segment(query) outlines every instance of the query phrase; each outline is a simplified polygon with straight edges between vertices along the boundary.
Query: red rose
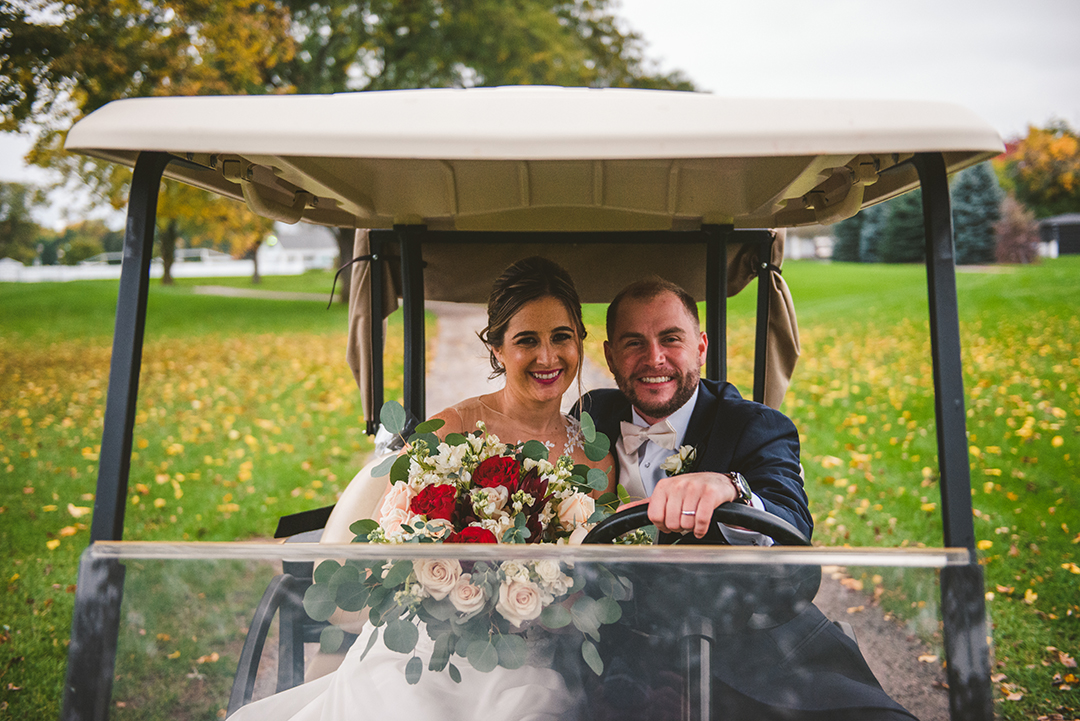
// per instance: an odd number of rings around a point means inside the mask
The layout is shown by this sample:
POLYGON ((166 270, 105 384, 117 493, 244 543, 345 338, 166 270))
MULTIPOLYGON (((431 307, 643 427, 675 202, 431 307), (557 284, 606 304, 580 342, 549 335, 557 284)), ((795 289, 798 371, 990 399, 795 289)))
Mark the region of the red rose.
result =
POLYGON ((453 533, 447 538, 445 542, 450 543, 497 543, 497 539, 494 533, 487 529, 476 526, 468 526, 461 531, 453 533))
POLYGON ((472 475, 472 482, 481 487, 489 488, 499 486, 506 487, 512 493, 517 490, 520 476, 520 467, 517 459, 506 457, 491 457, 480 463, 472 475))
POLYGON ((429 486, 420 491, 412 500, 410 504, 410 509, 412 513, 426 516, 428 520, 440 519, 451 520, 454 510, 457 490, 455 486, 448 484, 429 486))

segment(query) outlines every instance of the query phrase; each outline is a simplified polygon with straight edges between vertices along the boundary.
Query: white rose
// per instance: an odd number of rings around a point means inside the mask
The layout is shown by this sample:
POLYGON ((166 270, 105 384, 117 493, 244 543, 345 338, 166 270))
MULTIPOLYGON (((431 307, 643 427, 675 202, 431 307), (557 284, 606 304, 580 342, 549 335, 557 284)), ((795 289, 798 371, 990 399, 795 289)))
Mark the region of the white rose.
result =
POLYGON ((543 605, 540 590, 533 582, 515 580, 502 583, 500 587, 499 600, 496 606, 496 610, 515 627, 520 627, 523 622, 532 620, 538 617, 543 609, 543 605))
POLYGON ((435 538, 444 538, 454 531, 453 525, 449 520, 438 518, 427 521, 424 530, 427 536, 435 538))
POLYGON ((461 575, 456 584, 449 594, 450 601, 456 610, 464 614, 473 614, 483 609, 485 602, 484 592, 481 587, 471 584, 471 574, 466 573, 461 575))
POLYGON ((398 481, 393 484, 385 497, 380 510, 380 514, 379 518, 380 522, 393 510, 409 511, 411 501, 417 495, 408 484, 402 481, 398 481))
POLYGON ((422 560, 414 563, 414 572, 420 585, 436 600, 442 600, 454 589, 461 575, 461 565, 456 559, 436 559, 434 560, 422 560))
POLYGON ((542 560, 534 564, 534 570, 542 582, 546 583, 550 583, 558 579, 562 574, 559 562, 552 560, 542 560))
POLYGON ((590 497, 582 493, 576 493, 560 503, 557 511, 560 522, 564 528, 575 528, 588 520, 595 510, 595 501, 590 497))

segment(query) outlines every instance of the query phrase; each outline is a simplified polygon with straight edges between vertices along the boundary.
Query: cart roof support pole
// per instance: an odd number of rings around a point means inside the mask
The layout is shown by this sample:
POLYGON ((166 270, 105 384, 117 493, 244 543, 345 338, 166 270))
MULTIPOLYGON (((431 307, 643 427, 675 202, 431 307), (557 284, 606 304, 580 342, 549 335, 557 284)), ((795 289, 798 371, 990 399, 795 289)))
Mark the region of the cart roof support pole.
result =
POLYGON ((984 579, 975 552, 960 344, 951 210, 945 163, 941 154, 916 154, 914 161, 922 186, 929 299, 931 342, 934 377, 936 424, 945 547, 966 547, 971 554, 968 566, 945 568, 941 574, 942 610, 951 718, 991 721, 994 715, 985 616, 984 579))
POLYGON ((134 168, 128 209, 118 301, 96 493, 90 537, 90 541, 122 539, 138 388, 145 324, 151 258, 159 187, 163 171, 173 156, 158 152, 143 152, 139 157, 134 168))
POLYGON ((732 226, 702 225, 701 229, 706 235, 706 308, 705 331, 709 342, 706 359, 706 377, 711 380, 726 381, 727 375, 726 350, 728 280, 727 265, 727 242, 732 232, 732 226))
POLYGON ((425 420, 425 333, 422 241, 424 226, 394 226, 400 241, 404 336, 404 407, 418 422, 425 420))

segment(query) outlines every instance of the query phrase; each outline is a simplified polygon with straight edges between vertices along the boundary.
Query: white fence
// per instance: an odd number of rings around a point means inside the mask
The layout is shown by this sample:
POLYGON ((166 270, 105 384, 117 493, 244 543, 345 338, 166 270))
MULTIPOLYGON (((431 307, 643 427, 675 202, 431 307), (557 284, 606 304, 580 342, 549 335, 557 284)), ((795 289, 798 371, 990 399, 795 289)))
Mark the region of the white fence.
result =
MULTIPOLYGON (((121 265, 102 264, 67 266, 25 266, 11 259, 3 258, 0 262, 0 282, 62 282, 82 280, 120 279, 121 265)), ((250 277, 254 272, 254 260, 230 260, 203 262, 178 262, 173 264, 171 270, 173 278, 250 277)), ((304 262, 281 257, 279 261, 270 263, 262 262, 259 267, 260 275, 300 275, 305 271, 304 262)), ((149 275, 153 278, 160 278, 163 274, 163 265, 159 262, 152 262, 149 275)))

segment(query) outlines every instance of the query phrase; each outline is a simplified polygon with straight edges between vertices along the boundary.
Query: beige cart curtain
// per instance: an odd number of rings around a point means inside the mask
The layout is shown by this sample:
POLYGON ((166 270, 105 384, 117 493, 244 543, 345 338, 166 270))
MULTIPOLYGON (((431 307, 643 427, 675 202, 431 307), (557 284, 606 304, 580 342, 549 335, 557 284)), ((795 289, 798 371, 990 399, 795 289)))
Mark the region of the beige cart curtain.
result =
MULTIPOLYGON (((630 281, 653 273, 680 285, 699 301, 705 297, 705 248, 698 244, 641 244, 614 249, 604 245, 481 244, 442 244, 434 242, 424 245, 424 293, 427 300, 485 303, 493 282, 509 264, 533 255, 545 256, 569 269, 583 302, 607 302, 630 281)), ((770 307, 766 364, 766 404, 778 409, 785 395, 799 354, 798 327, 790 292, 779 271, 783 263, 785 234, 783 230, 777 232, 764 282, 769 283, 770 307)), ((371 275, 369 262, 354 263, 350 293, 348 361, 359 386, 366 420, 376 420, 379 409, 372 408, 372 360, 369 340, 371 319, 371 275)), ((731 297, 745 288, 758 274, 760 267, 755 246, 733 243, 728 246, 728 293, 731 297)), ((398 307, 397 249, 384 248, 384 307, 387 315, 398 307)), ((368 230, 357 230, 354 245, 354 258, 370 253, 368 230)))

